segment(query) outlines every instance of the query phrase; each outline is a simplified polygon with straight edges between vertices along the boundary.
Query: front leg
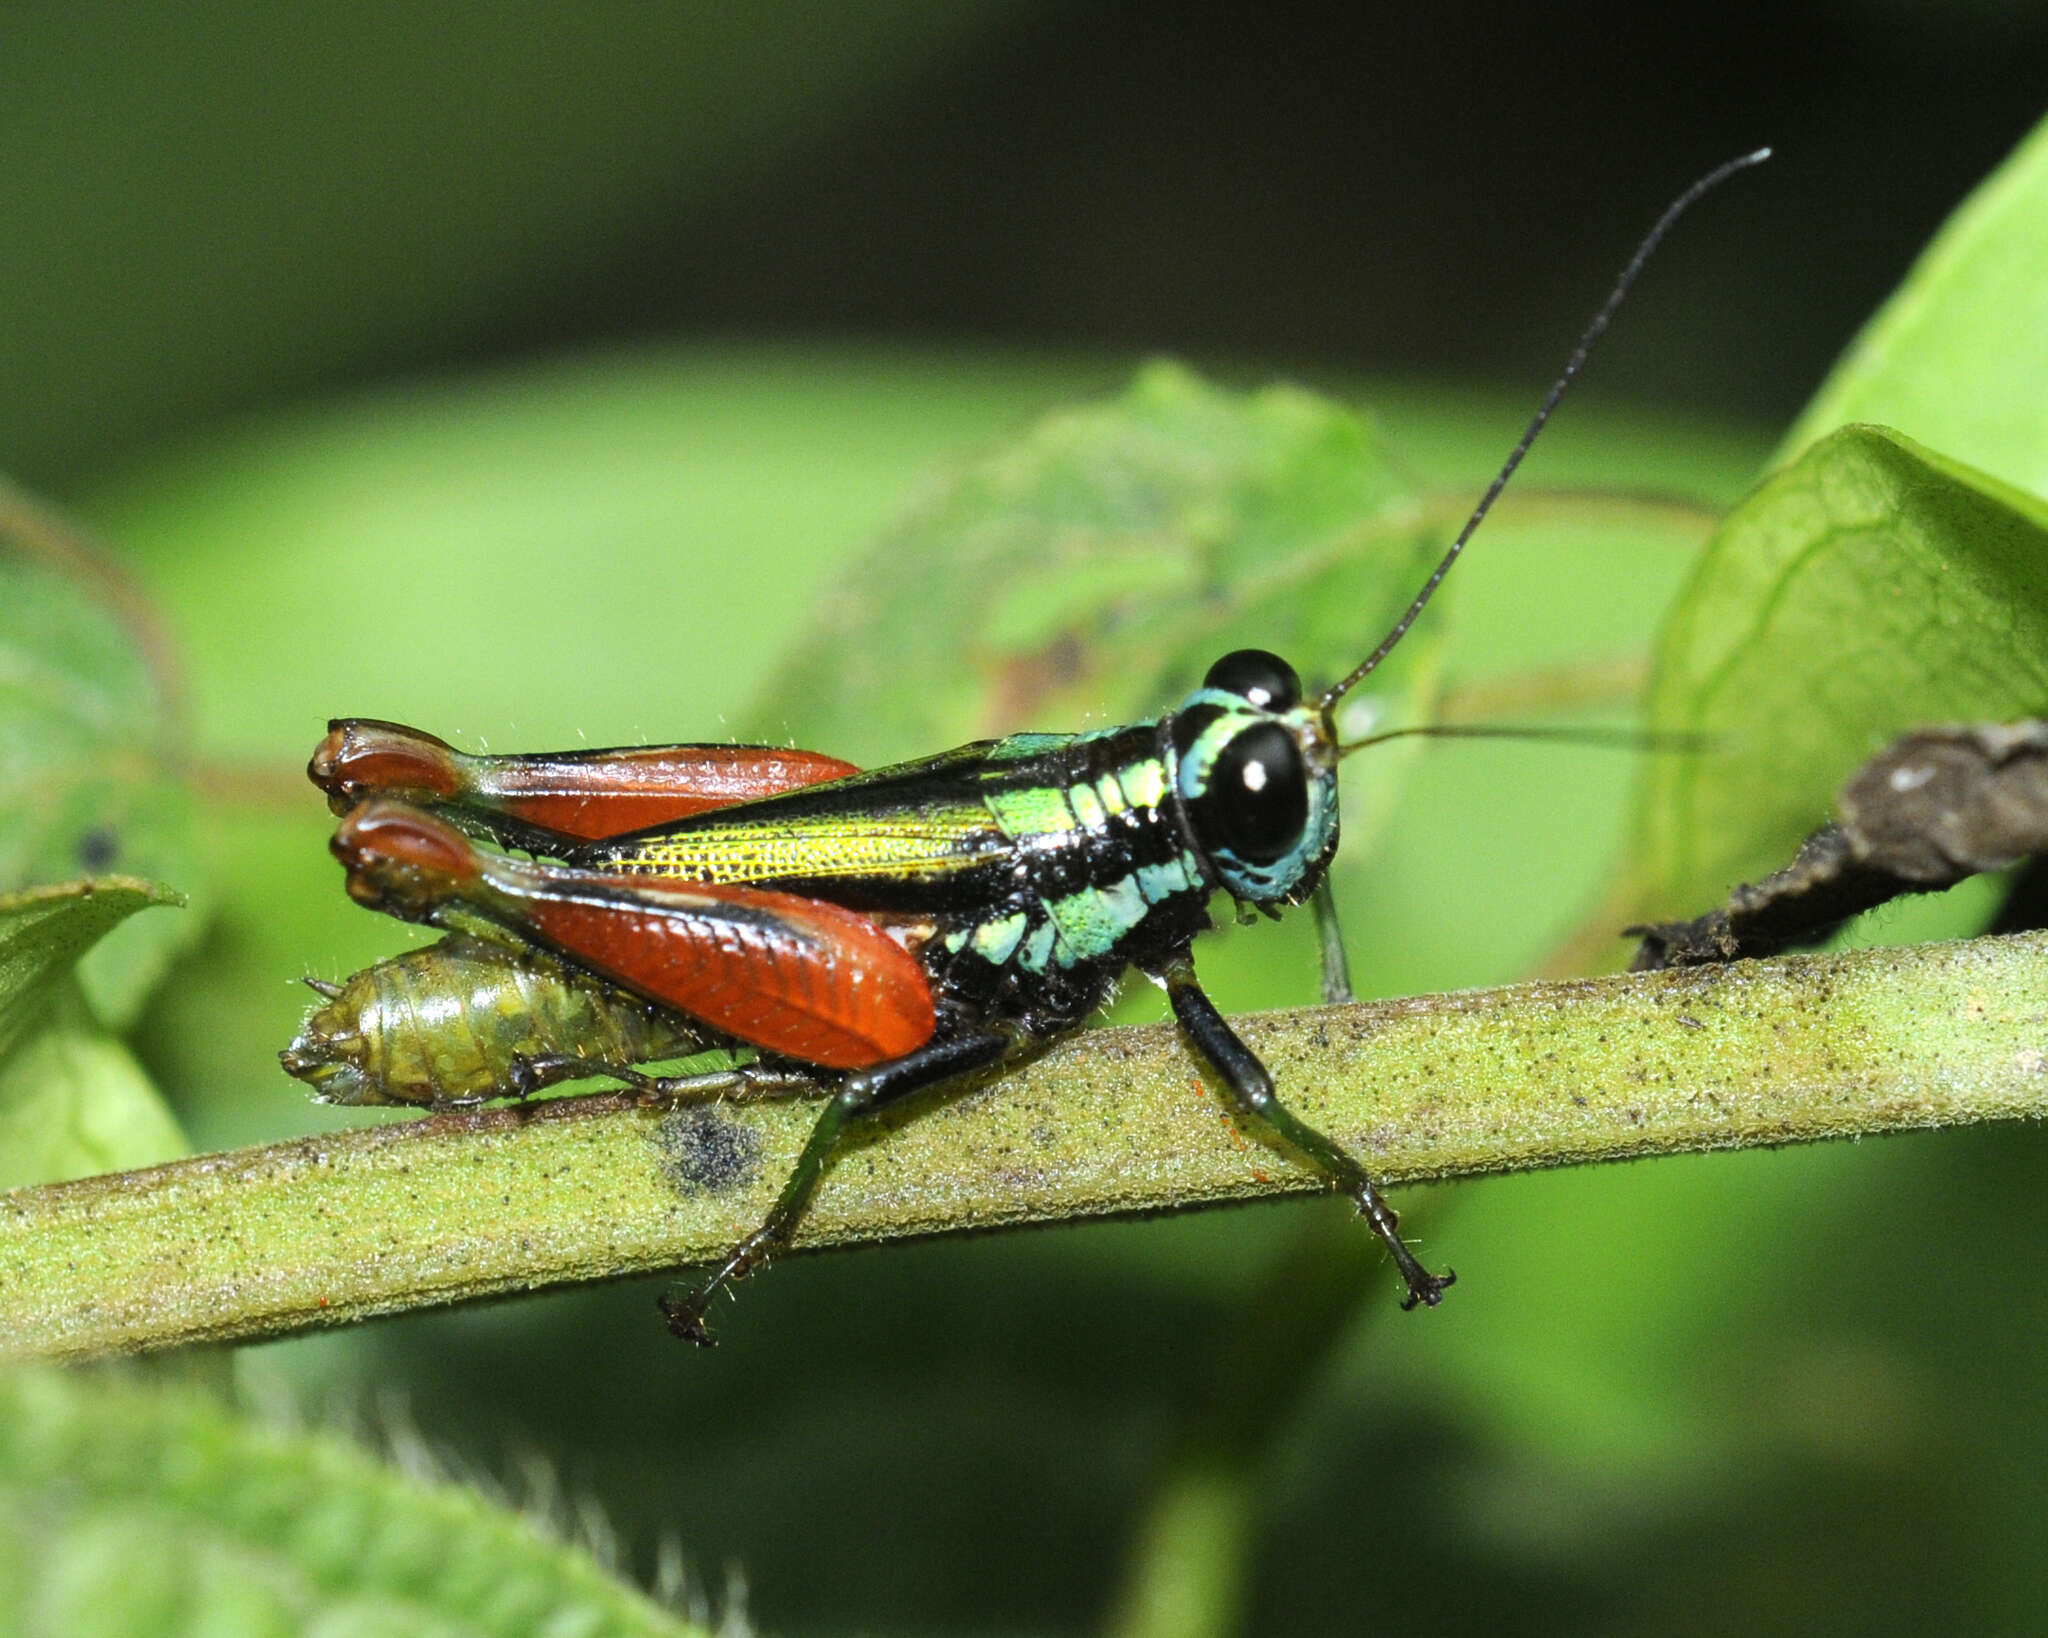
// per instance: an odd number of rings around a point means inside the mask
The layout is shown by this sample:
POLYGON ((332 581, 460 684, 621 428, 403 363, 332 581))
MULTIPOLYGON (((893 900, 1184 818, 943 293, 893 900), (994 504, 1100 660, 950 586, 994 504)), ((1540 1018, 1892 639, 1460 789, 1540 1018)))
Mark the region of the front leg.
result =
POLYGON ((1241 1040, 1199 986, 1190 958, 1182 956, 1162 971, 1172 1008, 1183 1032, 1228 1089, 1241 1116, 1269 1143, 1276 1140, 1307 1158, 1354 1201, 1392 1255, 1409 1291, 1403 1309, 1439 1304, 1443 1290, 1455 1282, 1454 1270, 1440 1277, 1427 1273, 1399 1235, 1397 1214, 1387 1206, 1367 1172, 1347 1151, 1293 1114, 1278 1100, 1271 1073, 1241 1040))
POLYGON ((1349 1005, 1356 1000, 1348 964, 1338 912, 1329 877, 1326 873, 1316 884, 1311 902, 1319 944, 1322 1001, 1326 1005, 1349 1005))

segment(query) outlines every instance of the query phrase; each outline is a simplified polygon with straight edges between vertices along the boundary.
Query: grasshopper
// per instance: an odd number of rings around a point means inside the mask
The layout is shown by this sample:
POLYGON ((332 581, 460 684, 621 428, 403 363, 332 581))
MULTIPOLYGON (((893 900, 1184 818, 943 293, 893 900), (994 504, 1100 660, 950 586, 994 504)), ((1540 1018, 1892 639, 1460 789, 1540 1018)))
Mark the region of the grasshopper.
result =
MULTIPOLYGON (((1724 163, 1673 201, 1640 244, 1498 474, 1399 620, 1349 675, 1313 694, 1278 655, 1252 648, 1223 655, 1179 707, 1154 720, 1078 734, 1020 733, 865 772, 818 754, 768 747, 680 745, 517 757, 472 757, 417 729, 362 718, 334 721, 308 768, 342 821, 331 844, 359 904, 454 931, 458 939, 357 975, 283 1055, 286 1067, 338 1101, 451 1103, 524 1093, 575 1075, 608 1074, 662 1092, 803 1086, 831 1094, 768 1216, 699 1284, 661 1299, 672 1332, 710 1346, 709 1303, 786 1243, 850 1130, 910 1095, 1019 1062, 1096 1014, 1130 968, 1161 983, 1183 1034, 1253 1133, 1309 1162, 1357 1205, 1396 1263, 1408 1308, 1436 1305, 1456 1275, 1428 1273, 1401 1237, 1397 1217, 1357 1158, 1286 1108, 1269 1073, 1200 987, 1191 950, 1217 892, 1268 913, 1313 900, 1327 933, 1335 922, 1325 875, 1338 843, 1338 763, 1370 740, 1342 741, 1337 708, 1411 629, 1515 472, 1659 241, 1692 202, 1769 151, 1724 163), (752 1047, 759 1060, 708 1080, 654 1081, 631 1066, 668 1052, 718 1046, 752 1047), (410 985, 435 994, 435 1022, 400 1025, 410 985)), ((1340 942, 1325 936, 1326 994, 1345 995, 1340 942)))

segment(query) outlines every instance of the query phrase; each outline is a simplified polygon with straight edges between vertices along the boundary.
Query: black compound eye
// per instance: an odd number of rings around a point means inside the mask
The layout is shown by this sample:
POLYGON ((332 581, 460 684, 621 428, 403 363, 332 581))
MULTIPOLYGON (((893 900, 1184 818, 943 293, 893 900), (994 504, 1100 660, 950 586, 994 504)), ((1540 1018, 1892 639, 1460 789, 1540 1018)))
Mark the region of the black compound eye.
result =
POLYGON ((1260 723, 1235 735, 1217 756, 1210 771, 1205 803, 1223 845, 1241 860, 1258 865, 1275 863, 1299 844, 1307 823, 1309 802, 1306 769, 1294 738, 1277 723, 1260 723))
POLYGON ((1243 698, 1259 709, 1276 712, 1289 710, 1301 702, 1300 680, 1288 663, 1271 652, 1255 649, 1243 649, 1227 654, 1212 665, 1204 680, 1204 687, 1228 692, 1243 698))

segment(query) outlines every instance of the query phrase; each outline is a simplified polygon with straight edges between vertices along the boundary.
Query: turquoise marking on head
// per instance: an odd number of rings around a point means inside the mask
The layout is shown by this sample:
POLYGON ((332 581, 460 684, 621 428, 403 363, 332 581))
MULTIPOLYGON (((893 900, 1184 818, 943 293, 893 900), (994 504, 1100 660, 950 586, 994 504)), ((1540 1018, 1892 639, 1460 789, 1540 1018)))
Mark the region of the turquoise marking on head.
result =
POLYGON ((1337 750, 1333 734, 1318 705, 1302 701, 1298 680, 1286 663, 1260 650, 1232 653, 1212 667, 1204 683, 1168 721, 1167 741, 1174 750, 1173 786, 1185 818, 1221 885, 1239 898, 1258 903, 1300 903, 1313 891, 1336 846, 1338 834, 1337 750))

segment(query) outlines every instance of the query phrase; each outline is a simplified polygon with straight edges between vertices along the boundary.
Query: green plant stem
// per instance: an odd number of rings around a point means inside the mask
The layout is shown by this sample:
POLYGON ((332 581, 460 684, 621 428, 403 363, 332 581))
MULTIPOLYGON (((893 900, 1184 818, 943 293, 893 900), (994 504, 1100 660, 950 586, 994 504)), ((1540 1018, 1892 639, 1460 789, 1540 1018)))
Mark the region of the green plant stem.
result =
MULTIPOLYGON (((265 1338, 379 1314, 711 1260, 763 1215, 815 1114, 807 1102, 656 1106, 608 1095, 422 1119, 14 1192, 0 1198, 0 1357, 71 1357, 200 1341, 265 1338)), ((2048 933, 1560 983, 1245 1017, 1239 1025, 1295 1109, 1395 1183, 1666 1153, 1787 1143, 2048 1113, 2048 933)), ((811 1247, 1308 1192, 1322 1186, 1311 1172, 1238 1132, 1167 1026, 1088 1031, 1004 1080, 908 1112, 835 1165, 797 1239, 811 1247)))
POLYGON ((1313 1213, 1279 1254, 1269 1259, 1234 1325, 1218 1328, 1200 1341, 1207 1361, 1180 1416, 1177 1440, 1141 1511, 1105 1629, 1107 1638, 1216 1638, 1243 1631, 1261 1522, 1259 1503, 1277 1441, 1327 1374, 1332 1358, 1366 1303, 1386 1294, 1374 1276, 1385 1255, 1378 1244, 1334 1198, 1328 1210, 1313 1213))

